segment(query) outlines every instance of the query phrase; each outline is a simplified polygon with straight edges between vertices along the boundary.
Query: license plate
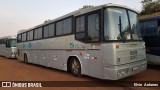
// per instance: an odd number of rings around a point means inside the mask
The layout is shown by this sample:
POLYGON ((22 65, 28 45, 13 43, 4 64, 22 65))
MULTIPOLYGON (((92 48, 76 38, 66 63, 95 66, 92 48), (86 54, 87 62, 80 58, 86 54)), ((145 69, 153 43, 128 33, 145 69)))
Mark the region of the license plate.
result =
POLYGON ((133 67, 132 70, 135 71, 139 69, 138 67, 133 67))

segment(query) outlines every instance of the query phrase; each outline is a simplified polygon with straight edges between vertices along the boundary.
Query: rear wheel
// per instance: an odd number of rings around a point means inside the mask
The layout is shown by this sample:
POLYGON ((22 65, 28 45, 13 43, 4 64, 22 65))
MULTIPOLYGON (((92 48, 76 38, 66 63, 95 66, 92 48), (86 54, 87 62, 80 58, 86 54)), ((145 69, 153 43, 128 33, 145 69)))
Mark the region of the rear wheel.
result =
POLYGON ((27 54, 24 54, 24 62, 27 63, 28 63, 28 59, 27 54))
POLYGON ((72 58, 71 62, 70 63, 70 70, 73 75, 78 77, 79 76, 81 75, 81 67, 80 63, 77 58, 72 58))

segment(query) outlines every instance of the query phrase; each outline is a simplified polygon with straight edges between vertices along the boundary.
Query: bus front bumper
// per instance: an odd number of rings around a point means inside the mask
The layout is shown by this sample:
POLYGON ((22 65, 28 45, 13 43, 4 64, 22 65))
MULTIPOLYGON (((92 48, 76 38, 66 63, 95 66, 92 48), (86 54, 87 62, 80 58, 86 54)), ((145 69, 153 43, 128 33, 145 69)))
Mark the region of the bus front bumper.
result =
POLYGON ((120 79, 133 75, 141 72, 145 70, 146 70, 147 66, 147 61, 146 60, 143 60, 139 61, 126 64, 113 66, 106 66, 104 69, 103 79, 116 80, 120 79))
POLYGON ((12 55, 8 58, 16 58, 16 55, 12 55))

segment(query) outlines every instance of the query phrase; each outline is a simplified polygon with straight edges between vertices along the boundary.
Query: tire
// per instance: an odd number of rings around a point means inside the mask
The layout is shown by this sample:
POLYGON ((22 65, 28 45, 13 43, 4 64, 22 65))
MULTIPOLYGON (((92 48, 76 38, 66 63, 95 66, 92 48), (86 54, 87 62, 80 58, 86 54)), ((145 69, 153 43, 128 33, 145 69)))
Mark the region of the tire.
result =
POLYGON ((27 63, 28 63, 28 59, 27 54, 24 54, 24 62, 27 63))
POLYGON ((77 58, 72 58, 71 62, 70 63, 70 70, 73 75, 77 77, 81 76, 81 67, 80 63, 77 58))

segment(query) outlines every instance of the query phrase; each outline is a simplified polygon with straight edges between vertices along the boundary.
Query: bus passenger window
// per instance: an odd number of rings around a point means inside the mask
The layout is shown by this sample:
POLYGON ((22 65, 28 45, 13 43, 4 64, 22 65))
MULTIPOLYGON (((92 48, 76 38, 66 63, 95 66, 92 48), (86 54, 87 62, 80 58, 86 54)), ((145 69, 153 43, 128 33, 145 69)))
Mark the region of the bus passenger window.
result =
POLYGON ((35 30, 34 33, 34 39, 41 39, 42 37, 42 28, 39 28, 35 30))
POLYGON ((160 20, 156 21, 158 22, 158 27, 157 25, 158 29, 158 34, 160 34, 160 20))
POLYGON ((42 28, 39 28, 38 31, 38 39, 41 39, 42 37, 42 28))
POLYGON ((31 31, 29 31, 27 35, 27 40, 33 40, 33 30, 31 31))
POLYGON ((158 26, 158 34, 160 34, 160 26, 158 26))
POLYGON ((99 14, 91 14, 93 15, 89 15, 88 18, 88 41, 99 41, 99 30, 100 32, 99 27, 99 14))
POLYGON ((56 35, 62 35, 63 33, 63 21, 60 21, 56 23, 56 35))
POLYGON ((37 33, 37 29, 35 30, 34 31, 34 39, 37 39, 37 35, 38 37, 37 33))
POLYGON ((44 38, 47 38, 49 33, 49 31, 48 26, 45 26, 44 29, 44 33, 43 34, 44 38))
POLYGON ((63 35, 72 33, 72 18, 68 18, 68 19, 63 20, 56 23, 56 35, 63 35))
POLYGON ((21 42, 22 41, 21 38, 21 34, 19 34, 18 37, 17 42, 21 42))
POLYGON ((64 26, 63 30, 63 34, 70 34, 72 31, 72 19, 70 18, 66 19, 65 19, 63 24, 64 24, 63 28, 64 26))
POLYGON ((22 41, 26 41, 26 33, 23 33, 22 36, 22 41))
POLYGON ((49 32, 47 33, 49 33, 49 37, 55 36, 54 35, 55 29, 54 24, 50 24, 48 30, 49 28, 49 32))
POLYGON ((9 40, 6 40, 6 47, 9 48, 11 47, 10 44, 9 40))
POLYGON ((85 20, 84 16, 83 16, 76 18, 76 36, 75 37, 77 40, 85 42, 85 20))

